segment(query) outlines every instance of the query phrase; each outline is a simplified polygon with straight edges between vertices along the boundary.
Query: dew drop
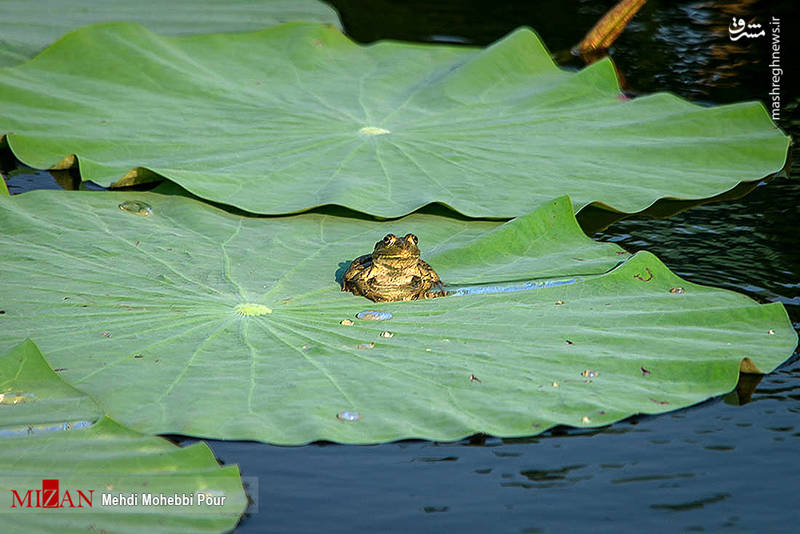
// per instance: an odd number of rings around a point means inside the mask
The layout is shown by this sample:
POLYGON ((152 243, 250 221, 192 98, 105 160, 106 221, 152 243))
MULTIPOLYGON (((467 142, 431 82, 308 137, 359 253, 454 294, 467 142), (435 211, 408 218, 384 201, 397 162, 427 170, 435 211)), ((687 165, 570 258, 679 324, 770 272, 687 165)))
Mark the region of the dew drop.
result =
POLYGON ((670 293, 673 294, 685 294, 686 292, 684 288, 680 287, 674 287, 670 289, 670 293))
POLYGON ((557 388, 559 387, 559 383, 555 381, 552 382, 552 387, 557 388))
POLYGON ((375 321, 379 321, 388 320, 392 318, 392 314, 390 312, 380 311, 362 311, 355 316, 360 320, 375 321))
POLYGON ((240 315, 245 316, 260 316, 272 313, 272 309, 269 308, 260 304, 250 303, 241 303, 234 308, 235 312, 240 315))
POLYGON ((337 418, 340 420, 350 422, 358 421, 361 417, 360 413, 353 411, 342 411, 337 414, 337 418))
POLYGON ((339 322, 340 325, 348 326, 352 326, 354 323, 352 320, 348 319, 344 319, 339 322))
POLYGON ((591 369, 585 369, 581 374, 581 376, 588 378, 593 378, 598 376, 599 374, 600 373, 596 371, 591 369))
POLYGON ((768 332, 769 335, 774 335, 775 333, 776 332, 772 329, 771 328, 768 332))
POLYGON ((153 208, 148 204, 142 201, 134 200, 129 200, 123 202, 119 204, 119 208, 124 211, 133 214, 146 217, 152 216, 154 212, 153 208))
POLYGON ((587 424, 591 422, 591 419, 587 416, 583 416, 581 421, 583 424, 587 424))
POLYGON ((559 300, 555 302, 555 305, 559 306, 564 304, 564 301, 559 300))
POLYGON ((371 349, 375 347, 375 343, 374 342, 370 342, 370 343, 363 344, 359 344, 357 347, 358 349, 362 349, 366 350, 367 349, 371 349))
POLYGON ((384 331, 380 333, 380 336, 386 338, 390 338, 394 336, 394 333, 389 331, 384 331))

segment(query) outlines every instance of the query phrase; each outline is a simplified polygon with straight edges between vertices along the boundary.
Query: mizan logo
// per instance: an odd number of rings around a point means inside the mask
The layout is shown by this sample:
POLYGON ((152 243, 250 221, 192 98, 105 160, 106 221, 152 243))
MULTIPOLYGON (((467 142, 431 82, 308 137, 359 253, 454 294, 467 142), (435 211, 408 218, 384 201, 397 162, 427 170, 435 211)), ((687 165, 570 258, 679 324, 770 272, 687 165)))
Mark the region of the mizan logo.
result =
POLYGON ((88 494, 81 490, 73 490, 73 494, 68 490, 59 493, 59 479, 42 479, 42 489, 29 489, 21 495, 17 490, 11 490, 12 497, 11 508, 84 508, 84 505, 92 508, 93 490, 87 490, 88 494))

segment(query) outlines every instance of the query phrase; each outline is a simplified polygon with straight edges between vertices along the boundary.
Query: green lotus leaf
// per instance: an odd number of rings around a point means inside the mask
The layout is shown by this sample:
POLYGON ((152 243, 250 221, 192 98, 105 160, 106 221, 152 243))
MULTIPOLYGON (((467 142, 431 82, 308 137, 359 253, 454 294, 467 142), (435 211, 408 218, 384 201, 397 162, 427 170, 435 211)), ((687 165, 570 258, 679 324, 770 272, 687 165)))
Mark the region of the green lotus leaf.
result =
POLYGON ((139 23, 160 34, 171 35, 189 35, 220 32, 238 32, 259 30, 265 27, 292 21, 324 22, 340 26, 338 16, 333 8, 317 0, 272 0, 260 2, 245 0, 171 0, 168 4, 152 0, 141 0, 134 3, 120 0, 104 0, 100 2, 89 0, 0 0, 3 28, 0 38, 0 67, 11 66, 28 60, 65 33, 86 25, 103 22, 126 21, 139 23))
POLYGON ((166 176, 202 198, 263 214, 293 213, 332 203, 382 217, 398 217, 436 201, 472 217, 509 218, 525 214, 554 198, 568 193, 578 209, 592 202, 623 212, 639 212, 661 198, 703 199, 728 190, 743 180, 758 180, 784 167, 790 139, 774 126, 762 104, 753 102, 710 108, 697 106, 670 94, 657 94, 623 102, 611 60, 600 61, 575 74, 556 67, 534 32, 522 28, 486 49, 387 42, 358 47, 332 27, 300 23, 277 26, 257 33, 176 38, 161 37, 135 24, 111 24, 84 28, 63 38, 28 64, 0 71, 0 129, 16 156, 34 168, 59 168, 73 163, 76 154, 83 178, 104 185, 125 185, 166 176))
POLYGON ((748 370, 768 372, 790 355, 798 339, 781 304, 760 305, 742 294, 696 285, 678 278, 648 252, 630 256, 614 244, 593 242, 580 231, 567 197, 548 202, 535 212, 508 222, 461 220, 431 213, 416 213, 396 221, 382 222, 343 214, 344 210, 267 218, 237 216, 187 197, 154 193, 37 191, 0 199, 0 286, 5 314, 0 315, 0 349, 33 335, 64 379, 97 398, 112 417, 140 431, 299 444, 321 439, 352 443, 370 443, 407 438, 450 440, 479 432, 503 436, 533 435, 557 424, 592 426, 607 424, 638 412, 657 413, 690 405, 734 388, 743 359, 748 370), (386 233, 418 235, 423 256, 448 285, 451 297, 377 304, 340 290, 338 280, 352 258, 367 252, 386 233), (390 320, 370 321, 356 318, 363 311, 391 312, 390 320))
POLYGON ((105 416, 90 397, 64 382, 50 367, 35 344, 28 340, 0 355, 0 470, 3 474, 0 483, 3 530, 7 532, 143 532, 226 532, 233 528, 246 507, 247 501, 236 466, 220 467, 209 448, 203 442, 182 449, 161 438, 145 435, 125 427, 105 416), (195 495, 191 506, 143 506, 143 493, 155 495, 195 495), (55 503, 63 504, 63 509, 43 509, 35 504, 46 504, 42 493, 43 479, 58 480, 59 490, 55 503), (112 506, 102 504, 103 493, 114 495, 139 494, 139 506, 112 506), (217 506, 197 505, 201 492, 205 503, 208 495, 225 496, 224 504, 217 506))

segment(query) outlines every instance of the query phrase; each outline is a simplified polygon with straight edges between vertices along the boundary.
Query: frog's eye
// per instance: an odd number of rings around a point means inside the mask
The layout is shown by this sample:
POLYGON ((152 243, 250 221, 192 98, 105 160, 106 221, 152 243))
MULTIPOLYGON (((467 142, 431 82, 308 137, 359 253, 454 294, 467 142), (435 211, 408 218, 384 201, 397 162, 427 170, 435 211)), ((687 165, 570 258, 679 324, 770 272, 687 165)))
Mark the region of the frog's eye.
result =
POLYGON ((414 244, 415 246, 418 242, 418 237, 413 234, 407 234, 404 239, 408 242, 414 244))
POLYGON ((390 244, 396 240, 396 236, 395 236, 392 234, 388 234, 383 238, 383 242, 386 244, 390 244))

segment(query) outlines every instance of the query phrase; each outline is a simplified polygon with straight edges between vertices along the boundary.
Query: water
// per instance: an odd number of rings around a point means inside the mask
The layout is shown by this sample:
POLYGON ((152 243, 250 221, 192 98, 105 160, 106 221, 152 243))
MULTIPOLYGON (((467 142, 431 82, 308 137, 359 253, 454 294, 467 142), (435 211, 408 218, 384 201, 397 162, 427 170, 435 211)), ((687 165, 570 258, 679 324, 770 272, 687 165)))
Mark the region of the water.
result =
MULTIPOLYGON (((800 475, 800 363, 796 357, 767 377, 744 376, 735 392, 694 407, 656 417, 635 417, 597 431, 557 429, 535 438, 505 440, 480 436, 454 443, 406 441, 373 446, 345 446, 321 443, 300 447, 276 447, 258 443, 209 441, 209 445, 224 463, 239 463, 244 477, 259 477, 259 513, 244 518, 236 533, 275 532, 547 532, 690 531, 779 532, 794 529, 799 519, 796 492, 800 475)), ((593 237, 618 243, 631 252, 644 248, 658 255, 674 272, 691 281, 739 291, 765 302, 783 301, 796 328, 800 328, 800 172, 794 171, 792 180, 778 178, 738 200, 697 207, 665 219, 636 218, 619 221, 593 237)), ((790 48, 794 1, 671 2, 650 0, 612 49, 629 92, 668 90, 698 102, 717 103, 767 98, 766 41, 735 44, 727 39, 727 27, 733 14, 763 21, 776 14, 783 20, 785 82, 781 128, 800 138, 800 121, 789 118, 800 102, 787 65, 795 60, 790 48)), ((553 52, 576 67, 579 63, 565 54, 614 1, 517 2, 437 1, 375 2, 335 0, 348 33, 360 41, 391 38, 429 42, 486 44, 522 24, 535 27, 553 52)), ((12 193, 35 187, 54 187, 49 174, 17 172, 9 185, 12 193)))
POLYGON ((145 202, 136 200, 128 200, 119 204, 119 208, 124 211, 135 215, 148 217, 153 215, 154 212, 152 207, 145 202))
POLYGON ((360 413, 351 411, 342 411, 337 414, 337 418, 343 421, 354 422, 359 420, 361 416, 360 413))
POLYGON ((391 312, 379 311, 361 311, 356 316, 359 320, 370 321, 379 321, 388 320, 392 318, 391 312))
POLYGON ((447 295, 451 297, 468 295, 487 294, 519 291, 540 289, 573 284, 584 280, 581 278, 572 278, 570 279, 536 280, 503 284, 464 286, 451 288, 447 287, 447 295))
POLYGON ((6 427, 0 428, 0 438, 28 436, 54 432, 67 431, 78 429, 87 428, 93 425, 94 421, 79 420, 81 421, 53 423, 47 423, 32 425, 28 425, 16 427, 6 427))

